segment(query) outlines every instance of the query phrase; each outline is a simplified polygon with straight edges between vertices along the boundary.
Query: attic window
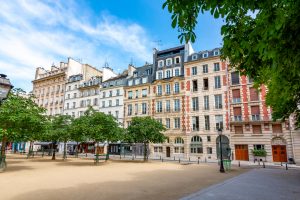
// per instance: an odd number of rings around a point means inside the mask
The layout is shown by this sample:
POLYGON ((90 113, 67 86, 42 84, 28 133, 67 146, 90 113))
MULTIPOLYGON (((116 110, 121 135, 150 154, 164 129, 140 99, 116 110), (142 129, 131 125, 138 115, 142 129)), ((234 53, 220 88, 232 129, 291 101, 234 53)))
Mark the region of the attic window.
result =
POLYGON ((209 57, 208 56, 208 53, 206 52, 204 53, 203 53, 202 57, 205 58, 209 57))
POLYGON ((196 60, 197 59, 197 55, 195 54, 196 55, 192 55, 192 60, 196 60))
POLYGON ((217 51, 214 51, 214 56, 216 56, 220 54, 219 50, 215 50, 217 51))

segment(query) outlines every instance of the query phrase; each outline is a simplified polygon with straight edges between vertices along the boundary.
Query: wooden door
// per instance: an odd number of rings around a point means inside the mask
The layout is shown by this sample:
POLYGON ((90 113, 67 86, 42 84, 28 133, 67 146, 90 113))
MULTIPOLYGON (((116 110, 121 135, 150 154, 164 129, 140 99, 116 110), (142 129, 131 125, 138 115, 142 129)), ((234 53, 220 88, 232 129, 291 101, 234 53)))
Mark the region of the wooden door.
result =
POLYGON ((170 157, 170 147, 166 147, 166 157, 170 157))
POLYGON ((248 145, 235 145, 235 156, 236 160, 240 160, 249 161, 248 145))
POLYGON ((272 145, 273 163, 274 162, 287 162, 287 156, 286 149, 286 145, 272 145))

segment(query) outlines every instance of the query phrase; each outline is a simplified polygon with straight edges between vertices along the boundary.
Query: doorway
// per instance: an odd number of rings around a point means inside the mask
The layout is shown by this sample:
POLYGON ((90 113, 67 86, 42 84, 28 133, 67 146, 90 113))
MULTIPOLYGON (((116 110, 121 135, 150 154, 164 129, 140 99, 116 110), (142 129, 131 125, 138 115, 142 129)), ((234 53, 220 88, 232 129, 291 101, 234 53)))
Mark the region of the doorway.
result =
POLYGON ((170 157, 170 147, 166 147, 166 157, 170 157))
POLYGON ((287 158, 286 145, 272 145, 272 152, 273 158, 273 162, 287 162, 287 158))
POLYGON ((248 145, 235 145, 235 158, 236 160, 240 160, 249 161, 248 145))

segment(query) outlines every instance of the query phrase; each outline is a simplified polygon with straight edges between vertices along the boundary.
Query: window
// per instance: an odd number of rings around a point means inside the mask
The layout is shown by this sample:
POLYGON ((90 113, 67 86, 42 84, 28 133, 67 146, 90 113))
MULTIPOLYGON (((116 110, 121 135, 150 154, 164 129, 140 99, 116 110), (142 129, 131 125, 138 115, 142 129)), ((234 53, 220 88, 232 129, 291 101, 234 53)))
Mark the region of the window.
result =
POLYGON ((136 94, 135 97, 138 98, 139 96, 139 91, 137 89, 135 93, 136 94))
POLYGON ((166 118, 166 128, 170 129, 170 118, 166 118))
POLYGON ((221 129, 223 129, 223 116, 221 115, 215 115, 216 129, 216 130, 221 129))
POLYGON ((109 91, 109 97, 112 97, 112 91, 109 91))
POLYGON ((250 87, 250 101, 259 101, 258 89, 257 91, 257 89, 252 87, 251 89, 250 87))
POLYGON ((196 60, 197 59, 197 55, 195 54, 196 55, 192 55, 192 60, 196 60))
POLYGON ((280 124, 272 124, 272 132, 275 133, 282 133, 282 125, 280 124))
POLYGON ((89 98, 87 101, 87 105, 90 106, 91 104, 91 100, 89 98))
POLYGON ((265 148, 265 146, 261 144, 257 144, 253 145, 253 148, 257 150, 264 150, 265 148))
POLYGON ((192 119, 192 130, 195 131, 199 131, 199 117, 197 116, 193 116, 192 119))
POLYGON ((218 95, 214 95, 215 99, 215 108, 218 109, 222 109, 222 95, 220 94, 218 95))
POLYGON ((205 115, 204 117, 205 121, 205 130, 210 130, 210 122, 209 115, 205 115))
POLYGON ((158 85, 157 88, 157 95, 162 95, 162 85, 158 85))
POLYGON ((118 119, 119 117, 119 111, 115 111, 115 118, 118 119))
POLYGON ((261 134, 262 133, 261 126, 262 125, 252 125, 253 133, 254 134, 261 134))
POLYGON ((180 73, 179 69, 175 69, 175 76, 179 76, 180 74, 180 73))
POLYGON ((212 147, 207 147, 207 154, 212 154, 212 147))
POLYGON ((180 118, 174 118, 174 128, 179 129, 180 127, 180 118))
POLYGON ((199 104, 198 97, 193 97, 192 100, 192 110, 194 111, 198 111, 199 109, 199 104))
POLYGON ((104 91, 103 93, 103 97, 104 99, 106 95, 104 91))
POLYGON ((162 102, 160 101, 159 100, 156 104, 156 111, 158 112, 162 112, 162 102))
POLYGON ((175 62, 176 64, 180 63, 180 58, 178 57, 175 58, 175 62))
POLYGON ((147 82, 147 77, 143 77, 142 80, 142 82, 143 84, 147 82))
POLYGON ((147 103, 142 103, 142 114, 147 114, 147 103))
POLYGON ((215 50, 214 52, 214 56, 218 56, 220 54, 219 50, 215 50))
MULTIPOLYGON (((71 86, 68 86, 68 91, 72 90, 71 89, 71 86)), ((49 89, 48 90, 49 92, 49 89)))
POLYGON ((135 85, 139 85, 140 83, 140 79, 135 79, 135 85))
POLYGON ((171 88, 170 84, 166 84, 166 94, 170 94, 171 92, 171 88))
POLYGON ((221 80, 220 76, 216 76, 214 77, 215 83, 215 87, 216 89, 221 88, 221 80))
POLYGON ((160 124, 162 124, 162 120, 163 119, 160 118, 156 119, 160 124))
POLYGON ((154 151, 155 153, 159 153, 163 152, 163 148, 161 147, 154 147, 154 151))
POLYGON ((135 115, 139 114, 138 113, 139 108, 138 110, 138 104, 135 104, 135 115))
POLYGON ((162 79, 162 72, 158 72, 158 77, 156 78, 161 79, 162 79))
MULTIPOLYGON (((240 93, 240 89, 234 89, 236 90, 232 90, 233 102, 234 103, 240 103, 241 102, 240 93)), ((251 90, 250 93, 251 95, 251 90)))
POLYGON ((204 58, 207 58, 208 57, 208 53, 206 52, 202 54, 203 59, 204 58))
POLYGON ((71 108, 76 108, 76 102, 73 102, 73 107, 71 108))
POLYGON ((68 94, 67 97, 67 99, 70 99, 70 94, 68 94))
POLYGON ((98 105, 98 98, 94 98, 94 100, 93 105, 96 106, 98 105))
POLYGON ((118 88, 116 91, 116 96, 119 96, 120 94, 120 90, 118 88))
POLYGON ((204 110, 209 110, 209 96, 204 96, 204 110))
POLYGON ((200 154, 198 153, 203 153, 202 140, 200 136, 193 136, 191 140, 190 149, 191 153, 195 153, 200 154))
POLYGON ((158 62, 158 65, 160 68, 163 67, 164 63, 164 61, 162 60, 158 62))
POLYGON ((128 116, 132 115, 132 105, 130 103, 128 106, 128 116))
POLYGON ((208 65, 206 64, 204 65, 203 66, 203 73, 208 73, 208 65))
POLYGON ((174 153, 184 153, 184 147, 174 147, 174 153))
POLYGON ((132 86, 133 81, 131 80, 129 80, 128 83, 129 86, 132 86))
POLYGON ((251 106, 251 109, 252 121, 256 121, 260 120, 260 113, 259 106, 251 106))
POLYGON ((192 67, 192 75, 197 75, 197 67, 195 66, 196 67, 192 67))
POLYGON ((128 99, 132 99, 133 93, 132 91, 128 91, 128 99))
POLYGON ((211 136, 207 136, 207 142, 211 142, 211 136))
POLYGON ((175 138, 174 143, 177 144, 184 144, 184 140, 180 137, 176 137, 178 138, 175 138))
POLYGON ((174 91, 175 93, 179 93, 179 83, 177 81, 174 85, 174 91))
POLYGON ((220 67, 219 63, 214 63, 214 71, 220 71, 220 67))
POLYGON ((243 134, 243 126, 234 126, 235 132, 235 134, 243 134))
POLYGON ((119 99, 116 99, 116 106, 119 106, 119 99))
POLYGON ((168 70, 166 72, 166 78, 170 78, 171 76, 171 72, 172 71, 168 70))
POLYGON ((142 89, 142 97, 147 97, 147 89, 142 89))
POLYGON ((172 59, 167 59, 166 61, 166 65, 169 66, 172 64, 172 59))
POLYGON ((68 102, 66 108, 69 109, 69 104, 68 102))
POLYGON ((192 82, 193 88, 194 93, 195 92, 198 91, 198 81, 197 80, 193 80, 192 82))
POLYGON ((208 78, 204 78, 203 81, 203 90, 208 90, 209 88, 208 78))
POLYGON ((232 72, 231 75, 231 81, 232 85, 235 85, 240 84, 239 77, 239 72, 232 72))
POLYGON ((180 111, 180 100, 179 99, 175 99, 174 102, 174 111, 180 111))
POLYGON ((234 121, 242 121, 242 112, 241 107, 234 107, 233 110, 234 117, 234 121))
POLYGON ((171 109, 169 108, 171 107, 170 104, 170 100, 167 100, 166 103, 166 112, 170 112, 171 109))
POLYGON ((109 100, 109 107, 113 106, 112 105, 112 100, 109 100))
POLYGON ((76 98, 77 97, 77 93, 74 93, 73 96, 73 98, 76 98))

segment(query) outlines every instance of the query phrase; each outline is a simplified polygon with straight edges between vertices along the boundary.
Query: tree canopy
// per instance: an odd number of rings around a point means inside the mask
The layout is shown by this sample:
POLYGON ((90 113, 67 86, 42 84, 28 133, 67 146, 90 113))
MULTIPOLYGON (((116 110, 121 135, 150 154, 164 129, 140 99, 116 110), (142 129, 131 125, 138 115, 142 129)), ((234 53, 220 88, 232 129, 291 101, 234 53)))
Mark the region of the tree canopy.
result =
POLYGON ((163 4, 163 8, 167 7, 169 12, 172 13, 172 28, 178 27, 180 34, 178 37, 181 42, 195 41, 196 37, 195 28, 198 23, 198 14, 209 11, 215 18, 223 18, 225 22, 221 29, 221 33, 223 37, 222 58, 229 60, 231 67, 238 70, 243 74, 253 78, 257 86, 264 84, 268 87, 268 92, 266 98, 267 105, 271 106, 273 111, 272 115, 273 119, 286 119, 292 114, 296 115, 298 126, 300 126, 300 50, 300 39, 299 35, 300 29, 300 1, 286 0, 267 0, 263 1, 257 0, 250 1, 226 0, 222 1, 214 0, 168 0, 163 4))
POLYGON ((153 118, 152 118, 148 116, 146 117, 133 117, 130 125, 127 129, 127 138, 130 142, 139 143, 143 143, 144 145, 144 160, 148 159, 147 158, 147 144, 152 143, 160 143, 164 142, 166 138, 165 137, 163 133, 166 129, 162 124, 153 118))

